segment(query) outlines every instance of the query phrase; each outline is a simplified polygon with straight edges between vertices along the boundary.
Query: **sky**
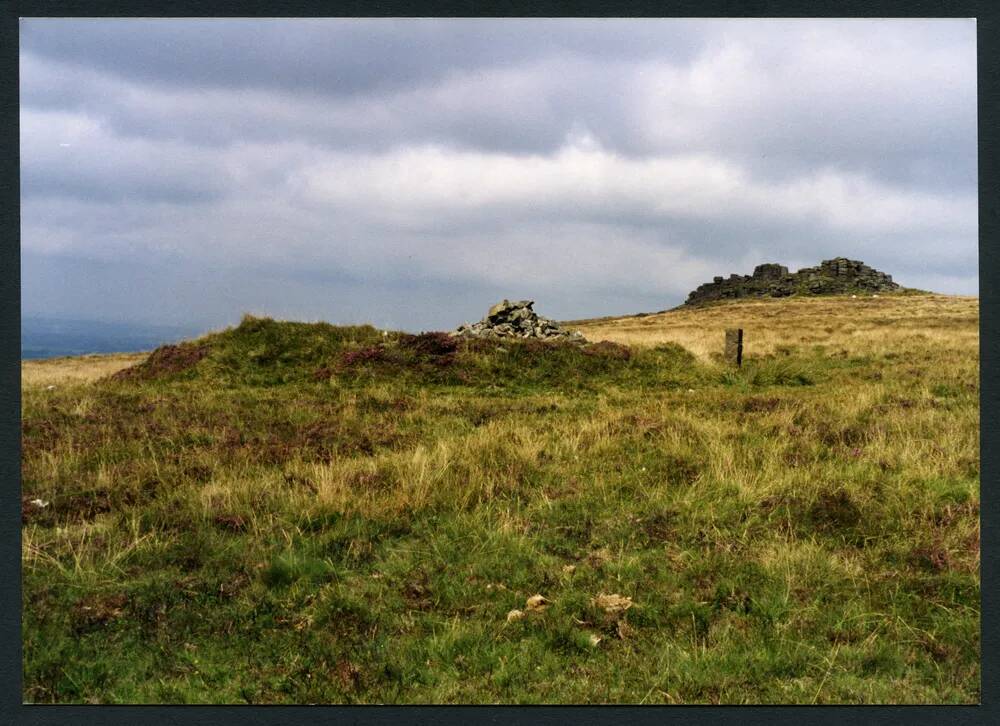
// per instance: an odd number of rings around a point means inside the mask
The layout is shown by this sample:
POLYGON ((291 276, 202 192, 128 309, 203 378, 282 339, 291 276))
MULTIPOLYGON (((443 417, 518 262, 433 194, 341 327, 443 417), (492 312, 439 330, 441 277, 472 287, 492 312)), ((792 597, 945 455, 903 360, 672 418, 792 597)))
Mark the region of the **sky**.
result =
POLYGON ((246 312, 286 319, 360 323, 413 331, 451 328, 478 319, 500 298, 532 299, 539 314, 564 319, 655 311, 681 304, 690 290, 717 275, 748 274, 761 262, 779 262, 795 270, 839 255, 865 261, 904 285, 951 294, 978 295, 975 20, 325 19, 266 20, 26 19, 21 21, 20 82, 22 314, 136 323, 226 326, 246 312))

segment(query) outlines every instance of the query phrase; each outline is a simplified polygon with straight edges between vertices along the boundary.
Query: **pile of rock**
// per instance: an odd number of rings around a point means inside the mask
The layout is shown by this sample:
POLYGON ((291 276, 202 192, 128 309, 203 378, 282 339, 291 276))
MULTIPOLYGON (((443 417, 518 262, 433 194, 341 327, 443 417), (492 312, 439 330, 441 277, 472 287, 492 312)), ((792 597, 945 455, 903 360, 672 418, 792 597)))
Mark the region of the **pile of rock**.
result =
POLYGON ((717 277, 710 283, 705 283, 690 293, 685 304, 690 305, 709 301, 750 297, 785 297, 796 294, 813 295, 864 293, 899 290, 900 286, 892 280, 891 276, 874 269, 860 261, 840 257, 824 261, 816 267, 805 268, 790 274, 787 267, 773 263, 758 265, 751 276, 732 274, 729 278, 717 277))
POLYGON ((823 294, 851 292, 856 290, 862 292, 899 290, 901 286, 893 281, 891 276, 872 268, 860 261, 840 257, 824 261, 818 266, 799 270, 796 275, 805 279, 806 286, 813 294, 823 294))
POLYGON ((512 302, 505 299, 491 307, 485 317, 477 323, 460 325, 451 335, 461 337, 504 338, 531 338, 553 340, 585 341, 579 332, 566 331, 555 322, 534 312, 532 308, 534 302, 530 300, 512 302))

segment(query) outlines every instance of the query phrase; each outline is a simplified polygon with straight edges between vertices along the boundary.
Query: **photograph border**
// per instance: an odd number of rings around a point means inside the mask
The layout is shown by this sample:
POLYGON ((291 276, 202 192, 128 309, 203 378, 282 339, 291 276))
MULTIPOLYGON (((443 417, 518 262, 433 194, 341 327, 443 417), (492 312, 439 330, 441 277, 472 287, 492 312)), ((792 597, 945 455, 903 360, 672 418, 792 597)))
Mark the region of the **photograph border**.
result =
POLYGON ((1000 276, 1000 179, 997 172, 998 95, 997 10, 987 2, 693 2, 551 2, 439 2, 416 0, 321 2, 297 0, 283 2, 153 1, 124 2, 64 0, 15 2, 0 0, 0 240, 0 325, 2 365, 0 369, 0 473, 4 505, 0 510, 0 550, 4 571, 0 602, 0 723, 39 724, 76 722, 117 724, 148 723, 236 724, 339 723, 411 723, 526 722, 544 724, 572 721, 580 726, 602 723, 660 723, 675 720, 696 723, 841 723, 848 719, 884 723, 1000 723, 996 697, 998 682, 997 554, 1000 519, 998 496, 982 482, 1000 482, 998 408, 1000 404, 1000 380, 995 374, 1000 357, 1000 319, 997 314, 997 280, 1000 276), (279 706, 123 706, 23 705, 22 700, 20 466, 20 228, 18 68, 19 19, 49 17, 357 17, 744 17, 973 18, 977 19, 979 227, 981 518, 981 706, 699 706, 674 708, 658 706, 279 706))

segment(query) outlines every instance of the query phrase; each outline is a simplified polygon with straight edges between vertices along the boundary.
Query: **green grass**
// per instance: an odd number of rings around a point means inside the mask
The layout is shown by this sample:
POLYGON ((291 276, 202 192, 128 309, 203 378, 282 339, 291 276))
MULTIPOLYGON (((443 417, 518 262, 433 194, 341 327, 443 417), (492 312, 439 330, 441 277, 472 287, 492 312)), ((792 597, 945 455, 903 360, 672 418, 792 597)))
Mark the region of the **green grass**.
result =
POLYGON ((247 318, 239 326, 153 357, 124 375, 88 382, 26 386, 23 393, 23 495, 49 505, 24 505, 23 603, 24 699, 29 702, 146 703, 970 703, 979 701, 978 365, 965 349, 938 343, 891 353, 846 356, 803 346, 749 359, 741 371, 693 358, 682 347, 463 342, 454 347, 442 338, 247 318), (635 604, 623 613, 606 613, 593 602, 601 592, 628 596, 635 604), (507 622, 536 592, 551 603, 507 622))

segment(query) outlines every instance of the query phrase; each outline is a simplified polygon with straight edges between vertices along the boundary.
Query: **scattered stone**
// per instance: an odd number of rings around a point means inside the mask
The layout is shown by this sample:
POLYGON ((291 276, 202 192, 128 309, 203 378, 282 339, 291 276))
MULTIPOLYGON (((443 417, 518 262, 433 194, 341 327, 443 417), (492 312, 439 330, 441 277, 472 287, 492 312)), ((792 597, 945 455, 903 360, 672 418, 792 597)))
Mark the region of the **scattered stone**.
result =
POLYGON ((36 498, 22 496, 21 502, 22 506, 22 524, 28 523, 43 514, 43 510, 49 506, 49 502, 36 498))
POLYGON ((796 294, 815 295, 861 293, 900 290, 901 286, 893 281, 890 275, 877 271, 860 261, 840 257, 821 262, 819 266, 802 269, 794 273, 789 273, 788 268, 774 263, 758 265, 751 276, 732 274, 728 279, 717 276, 690 293, 684 305, 691 305, 718 300, 746 298, 775 297, 785 297, 796 294))
POLYGON ((528 611, 541 611, 551 602, 539 593, 528 598, 526 602, 526 607, 528 611))
POLYGON ((624 640, 634 635, 634 629, 630 626, 626 620, 622 619, 617 622, 616 628, 616 632, 620 640, 624 640))
POLYGON ((505 300, 492 306, 485 317, 477 323, 460 325, 451 335, 458 337, 495 338, 529 338, 549 340, 565 340, 573 342, 585 342, 583 336, 577 331, 570 332, 563 329, 554 321, 539 315, 532 309, 534 302, 530 300, 513 301, 505 300))
POLYGON ((509 623, 522 619, 526 616, 523 610, 517 609, 513 609, 506 615, 506 622, 509 623))
POLYGON ((632 607, 633 603, 631 598, 617 594, 607 594, 601 593, 591 600, 595 606, 610 614, 620 614, 632 607))

